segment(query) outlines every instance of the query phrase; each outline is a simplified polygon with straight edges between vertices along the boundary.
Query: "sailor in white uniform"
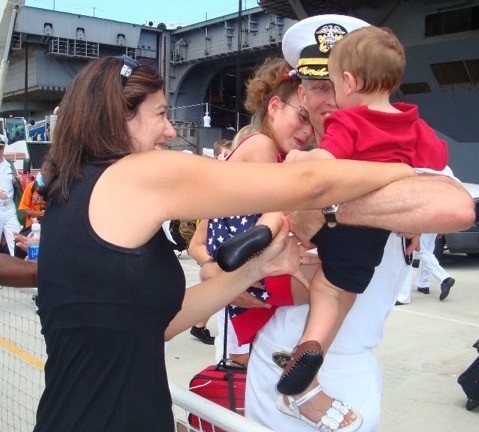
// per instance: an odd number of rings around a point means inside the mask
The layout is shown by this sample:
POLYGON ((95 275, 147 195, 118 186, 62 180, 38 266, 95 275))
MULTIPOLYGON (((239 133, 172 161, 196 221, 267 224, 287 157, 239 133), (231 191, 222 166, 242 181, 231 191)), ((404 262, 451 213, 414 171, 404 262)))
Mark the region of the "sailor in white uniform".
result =
POLYGON ((6 144, 0 140, 0 237, 3 232, 7 243, 10 255, 14 255, 14 241, 13 232, 20 232, 21 226, 17 219, 16 208, 14 200, 14 189, 13 182, 15 174, 11 164, 3 157, 4 150, 6 144))
POLYGON ((429 281, 430 274, 431 275, 441 282, 439 299, 442 301, 446 299, 449 294, 451 287, 455 284, 455 279, 441 266, 433 252, 435 247, 436 235, 435 233, 423 233, 420 238, 420 250, 416 254, 416 258, 420 260, 420 264, 416 279, 417 290, 424 294, 430 294, 429 281))
MULTIPOLYGON (((382 262, 376 269, 374 276, 365 292, 358 296, 329 350, 317 377, 325 393, 342 401, 362 416, 362 423, 359 429, 321 427, 323 431, 349 432, 355 430, 370 432, 378 430, 380 418, 382 381, 379 365, 373 351, 382 341, 385 321, 394 306, 399 291, 411 273, 411 267, 406 263, 402 238, 392 232, 386 245, 382 262)), ((253 345, 248 368, 245 408, 246 416, 276 431, 282 432, 299 431, 314 431, 318 428, 297 417, 280 412, 276 406, 279 395, 275 386, 283 370, 272 359, 272 353, 284 351, 291 352, 302 335, 308 312, 308 305, 281 307, 257 335, 253 345)), ((292 65, 296 65, 301 79, 315 79, 327 77, 327 52, 320 54, 326 40, 333 41, 340 34, 368 24, 358 19, 337 15, 322 15, 303 20, 293 26, 285 33, 282 46, 286 60, 292 65)), ((319 97, 319 87, 314 96, 319 97)))
MULTIPOLYGON (((381 343, 385 321, 394 305, 403 279, 410 270, 403 257, 401 237, 391 233, 386 246, 383 261, 377 268, 370 284, 364 293, 358 296, 354 305, 348 314, 326 356, 318 377, 325 392, 350 406, 363 417, 363 421, 360 430, 369 432, 378 430, 380 417, 381 399, 381 372, 373 349, 381 343)), ((246 415, 274 430, 283 432, 298 431, 313 431, 317 429, 296 418, 282 414, 274 405, 279 394, 274 386, 283 371, 272 360, 272 353, 282 351, 292 351, 302 334, 307 317, 308 305, 280 307, 273 317, 258 334, 254 342, 248 367, 248 380, 246 396, 246 415)))

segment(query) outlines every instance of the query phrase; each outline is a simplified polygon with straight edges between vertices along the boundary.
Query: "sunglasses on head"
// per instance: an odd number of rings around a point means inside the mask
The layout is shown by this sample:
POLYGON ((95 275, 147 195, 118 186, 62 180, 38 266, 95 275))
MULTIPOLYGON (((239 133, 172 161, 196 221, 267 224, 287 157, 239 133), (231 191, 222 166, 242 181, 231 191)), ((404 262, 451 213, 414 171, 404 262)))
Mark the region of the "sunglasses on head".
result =
POLYGON ((120 71, 122 82, 123 87, 126 83, 129 77, 134 70, 140 66, 140 64, 136 60, 131 57, 124 54, 121 58, 123 59, 123 65, 120 71))

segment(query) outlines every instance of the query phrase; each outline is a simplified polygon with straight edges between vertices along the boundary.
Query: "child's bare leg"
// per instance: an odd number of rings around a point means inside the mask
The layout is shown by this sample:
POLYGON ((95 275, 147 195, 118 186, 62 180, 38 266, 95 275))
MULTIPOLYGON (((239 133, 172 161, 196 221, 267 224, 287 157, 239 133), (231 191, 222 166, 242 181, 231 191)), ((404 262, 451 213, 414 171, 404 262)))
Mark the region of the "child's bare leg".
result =
POLYGON ((317 264, 306 264, 300 266, 299 269, 308 282, 309 280, 308 288, 304 287, 306 286, 298 280, 293 277, 291 280, 291 290, 293 301, 295 305, 304 304, 310 304, 310 296, 309 287, 311 283, 319 265, 317 264))
POLYGON ((326 353, 337 333, 349 311, 353 305, 356 298, 356 294, 344 290, 329 282, 325 277, 321 268, 318 269, 311 283, 310 294, 310 309, 307 324, 299 343, 313 340, 318 342, 326 353))
MULTIPOLYGON (((309 370, 309 386, 302 392, 293 396, 281 396, 277 403, 278 408, 285 413, 299 418, 311 425, 330 427, 336 420, 336 426, 332 429, 340 431, 344 428, 355 432, 362 424, 362 418, 349 407, 328 395, 321 388, 316 377, 317 371, 321 366, 324 353, 330 346, 341 325, 354 302, 356 295, 337 288, 326 280, 320 266, 316 272, 311 283, 310 294, 311 307, 305 331, 298 345, 293 353, 293 357, 284 369, 290 368, 289 378, 295 379, 294 369, 295 354, 296 350, 301 351, 301 347, 310 347, 314 350, 314 344, 310 344, 312 339, 317 345, 316 350, 320 354, 317 368, 309 370), (326 330, 322 331, 322 321, 326 318, 326 330), (323 314, 323 307, 334 309, 332 313, 328 310, 323 314)), ((285 374, 284 371, 278 385, 285 374)), ((298 360, 304 361, 304 357, 298 360)))
POLYGON ((328 349, 348 312, 354 302, 355 294, 349 293, 333 285, 325 278, 321 268, 318 268, 311 284, 310 295, 310 311, 305 331, 301 339, 293 352, 292 357, 286 366, 277 384, 278 391, 283 394, 294 395, 301 393, 309 386, 322 364, 326 350, 328 349))

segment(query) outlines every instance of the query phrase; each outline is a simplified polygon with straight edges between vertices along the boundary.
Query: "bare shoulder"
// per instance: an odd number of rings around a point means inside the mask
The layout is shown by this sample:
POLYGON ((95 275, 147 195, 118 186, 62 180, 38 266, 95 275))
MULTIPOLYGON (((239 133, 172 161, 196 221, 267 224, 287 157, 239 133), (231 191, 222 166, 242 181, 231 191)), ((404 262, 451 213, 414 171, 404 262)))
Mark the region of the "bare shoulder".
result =
POLYGON ((255 134, 247 139, 237 148, 229 159, 230 161, 259 162, 276 162, 277 160, 276 156, 277 152, 276 146, 273 140, 266 135, 262 134, 255 134))
POLYGON ((129 155, 125 157, 108 167, 96 183, 91 196, 89 208, 90 223, 97 234, 105 240, 117 245, 127 247, 136 247, 144 243, 156 232, 163 221, 167 219, 169 209, 175 205, 175 194, 171 194, 172 185, 180 172, 179 166, 188 166, 188 159, 184 160, 179 152, 153 151, 145 153, 129 155))

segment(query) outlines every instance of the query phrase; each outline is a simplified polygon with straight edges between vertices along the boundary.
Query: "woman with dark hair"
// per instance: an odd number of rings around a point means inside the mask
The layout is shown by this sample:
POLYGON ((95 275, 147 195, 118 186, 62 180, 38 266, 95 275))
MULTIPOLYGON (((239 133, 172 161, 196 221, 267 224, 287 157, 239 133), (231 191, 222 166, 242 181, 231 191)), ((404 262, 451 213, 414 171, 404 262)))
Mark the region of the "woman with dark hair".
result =
POLYGON ((39 261, 39 311, 48 357, 45 369, 46 388, 38 406, 36 431, 173 431, 174 425, 164 361, 164 342, 224 307, 254 282, 269 274, 295 273, 300 261, 296 241, 289 237, 285 225, 264 254, 251 260, 237 271, 224 274, 185 290, 185 278, 176 256, 161 227, 164 221, 175 219, 199 219, 225 215, 271 211, 320 208, 359 196, 395 180, 413 175, 412 170, 404 165, 333 161, 291 164, 224 163, 193 155, 163 150, 176 133, 168 119, 163 81, 154 69, 125 56, 101 58, 90 63, 74 79, 61 103, 50 154, 53 170, 47 192, 48 205, 43 222, 39 261), (232 188, 228 178, 233 178, 243 187, 232 188))

